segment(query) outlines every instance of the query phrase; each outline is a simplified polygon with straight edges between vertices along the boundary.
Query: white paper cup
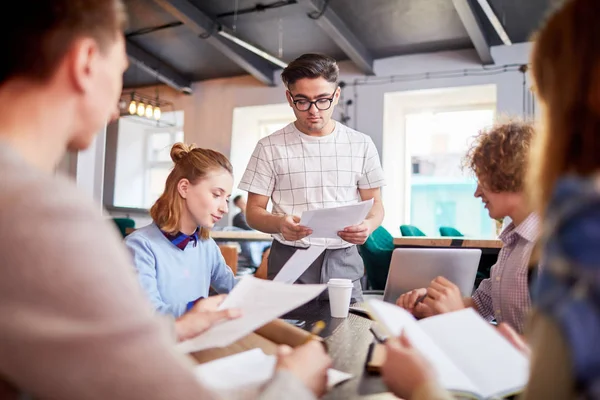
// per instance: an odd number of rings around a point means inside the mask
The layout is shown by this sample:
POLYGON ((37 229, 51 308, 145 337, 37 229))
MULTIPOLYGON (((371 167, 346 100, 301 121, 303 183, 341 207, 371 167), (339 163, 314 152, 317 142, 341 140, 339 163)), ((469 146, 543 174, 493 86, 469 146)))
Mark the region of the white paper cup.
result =
POLYGON ((348 314, 353 286, 351 279, 330 279, 327 284, 328 288, 330 306, 331 316, 335 318, 346 318, 348 314))

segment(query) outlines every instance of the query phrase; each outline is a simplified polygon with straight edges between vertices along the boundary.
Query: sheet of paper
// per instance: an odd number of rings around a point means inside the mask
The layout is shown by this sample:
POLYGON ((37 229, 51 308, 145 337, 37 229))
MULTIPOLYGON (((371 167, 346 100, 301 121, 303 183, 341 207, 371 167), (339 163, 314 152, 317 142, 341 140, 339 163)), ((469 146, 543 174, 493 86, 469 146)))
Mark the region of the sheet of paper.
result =
MULTIPOLYGON (((262 385, 272 377, 275 371, 276 357, 265 355, 261 349, 257 348, 213 361, 197 366, 195 370, 196 377, 207 387, 218 393, 224 398, 238 400, 243 400, 255 398, 262 385)), ((328 390, 354 376, 338 370, 328 369, 328 390)))
POLYGON ((477 393, 477 389, 471 381, 455 364, 429 336, 419 325, 413 316, 405 310, 395 305, 378 300, 367 300, 367 306, 373 315, 380 324, 387 332, 389 337, 398 337, 404 331, 412 345, 422 353, 424 357, 428 360, 435 370, 441 385, 446 388, 477 393))
POLYGON ((311 245, 309 248, 298 248, 292 256, 286 263, 275 277, 273 280, 279 282, 290 283, 294 283, 325 250, 324 246, 311 245))
POLYGON ((188 353, 216 347, 224 347, 240 339, 269 322, 315 298, 325 289, 327 285, 292 285, 284 283, 258 279, 251 276, 244 276, 229 294, 221 305, 220 309, 233 308, 239 308, 243 314, 240 318, 220 323, 197 337, 178 344, 177 347, 180 351, 188 353))
POLYGON ((490 397, 509 392, 522 389, 527 383, 529 375, 529 360, 522 354, 502 336, 498 333, 496 328, 480 317, 472 308, 458 311, 429 318, 419 321, 420 326, 470 379, 477 386, 479 394, 485 397, 490 397))
POLYGON ((359 224, 365 219, 372 207, 374 200, 370 199, 356 204, 332 208, 304 211, 301 216, 300 224, 311 228, 314 232, 308 237, 319 238, 328 238, 339 239, 338 232, 349 226, 359 224))

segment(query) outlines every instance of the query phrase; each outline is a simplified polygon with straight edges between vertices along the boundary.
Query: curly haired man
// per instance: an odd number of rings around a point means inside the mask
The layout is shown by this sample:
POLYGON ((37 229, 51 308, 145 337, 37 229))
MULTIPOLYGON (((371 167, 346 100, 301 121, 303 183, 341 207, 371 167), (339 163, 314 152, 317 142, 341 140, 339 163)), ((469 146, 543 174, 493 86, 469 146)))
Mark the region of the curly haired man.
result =
POLYGON ((452 283, 441 276, 433 280, 428 288, 416 289, 401 296, 397 301, 398 305, 411 311, 416 315, 421 317, 453 311, 467 307, 474 307, 484 319, 507 323, 521 334, 530 304, 528 285, 529 260, 534 246, 539 236, 540 221, 537 215, 533 213, 524 192, 524 183, 527 171, 527 163, 529 151, 534 134, 534 127, 529 123, 518 121, 511 121, 506 123, 498 124, 479 133, 465 158, 465 166, 472 170, 479 182, 474 195, 482 200, 491 218, 498 219, 509 217, 512 221, 503 231, 498 238, 504 243, 496 264, 492 267, 490 278, 483 280, 471 298, 462 298, 459 289, 452 283), (423 301, 416 300, 426 295, 423 301))

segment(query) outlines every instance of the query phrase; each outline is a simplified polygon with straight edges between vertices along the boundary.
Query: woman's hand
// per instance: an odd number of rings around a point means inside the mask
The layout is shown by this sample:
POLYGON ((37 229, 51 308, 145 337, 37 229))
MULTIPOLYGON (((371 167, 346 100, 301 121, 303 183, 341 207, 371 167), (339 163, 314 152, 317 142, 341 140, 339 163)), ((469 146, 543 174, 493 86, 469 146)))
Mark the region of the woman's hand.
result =
POLYGON ((398 339, 395 338, 386 340, 386 358, 381 370, 382 377, 384 382, 391 391, 398 397, 403 398, 410 399, 415 390, 426 383, 435 379, 432 368, 423 356, 411 344, 404 331, 398 339))

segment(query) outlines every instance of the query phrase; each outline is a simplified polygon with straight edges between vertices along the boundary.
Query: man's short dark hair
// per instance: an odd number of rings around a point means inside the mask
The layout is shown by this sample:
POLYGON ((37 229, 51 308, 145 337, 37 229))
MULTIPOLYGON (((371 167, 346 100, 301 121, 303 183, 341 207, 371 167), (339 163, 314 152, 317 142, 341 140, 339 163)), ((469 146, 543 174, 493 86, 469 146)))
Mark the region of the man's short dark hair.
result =
POLYGON ((5 10, 0 27, 0 36, 4 42, 3 48, 4 60, 0 65, 0 85, 10 78, 22 77, 39 81, 45 81, 51 77, 74 41, 81 37, 91 37, 98 42, 102 51, 124 30, 127 18, 122 0, 36 0, 35 2, 25 1, 11 2, 11 8, 5 10))
POLYGON ((319 78, 323 78, 327 81, 333 83, 338 83, 339 75, 339 68, 335 59, 323 54, 308 53, 301 56, 291 62, 283 71, 281 75, 283 83, 288 88, 299 80, 305 78, 314 79, 319 78))
POLYGON ((237 205, 237 202, 244 197, 242 195, 238 195, 234 197, 233 202, 234 205, 237 205))

